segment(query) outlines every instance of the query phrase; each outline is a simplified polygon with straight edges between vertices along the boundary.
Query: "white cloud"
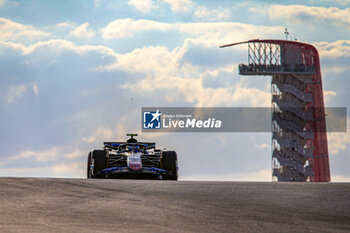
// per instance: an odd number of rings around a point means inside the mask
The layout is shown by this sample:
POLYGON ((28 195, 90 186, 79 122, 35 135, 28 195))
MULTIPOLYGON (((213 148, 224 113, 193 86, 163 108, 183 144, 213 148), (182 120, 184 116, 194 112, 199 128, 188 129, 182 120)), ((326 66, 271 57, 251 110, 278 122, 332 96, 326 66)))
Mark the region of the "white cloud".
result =
POLYGON ((338 3, 342 5, 346 5, 350 3, 350 0, 311 0, 312 4, 313 3, 325 2, 338 3))
POLYGON ((0 176, 13 177, 50 177, 59 178, 57 177, 64 178, 86 178, 86 164, 82 161, 72 163, 60 163, 56 165, 52 166, 39 167, 31 168, 30 167, 24 168, 0 168, 0 176))
POLYGON ((265 143, 261 144, 257 144, 253 146, 260 149, 270 149, 271 147, 271 146, 265 143))
POLYGON ((194 5, 192 1, 188 0, 163 0, 161 1, 168 3, 170 7, 173 12, 183 12, 187 11, 194 5))
POLYGON ((121 38, 128 37, 132 36, 135 32, 138 32, 152 30, 163 31, 170 30, 174 27, 171 24, 159 22, 151 20, 135 20, 128 18, 126 19, 120 19, 113 21, 106 26, 106 27, 102 29, 102 35, 103 37, 108 39, 113 38, 121 38))
POLYGON ((25 46, 22 44, 17 43, 7 42, 0 41, 0 45, 13 48, 14 49, 22 51, 22 55, 29 55, 36 51, 41 49, 46 51, 50 50, 59 53, 66 50, 69 50, 81 55, 85 54, 89 52, 98 52, 105 55, 109 55, 114 57, 116 55, 114 51, 112 49, 105 46, 89 46, 91 45, 75 46, 71 41, 63 40, 47 40, 49 41, 38 42, 34 44, 29 46, 25 46))
POLYGON ((253 38, 258 38, 275 37, 279 35, 283 27, 270 27, 248 24, 239 23, 235 22, 213 22, 209 23, 180 23, 176 25, 180 32, 185 33, 191 36, 196 36, 195 38, 191 38, 193 43, 199 43, 209 45, 216 45, 216 46, 233 42, 234 41, 244 41, 253 38))
POLYGON ((96 132, 91 135, 93 136, 88 137, 84 137, 82 140, 82 141, 90 143, 99 141, 104 140, 112 139, 113 135, 114 135, 113 131, 107 128, 101 127, 99 127, 96 132))
MULTIPOLYGON (((259 26, 234 22, 222 22, 200 23, 166 23, 150 20, 134 20, 129 18, 127 19, 119 19, 111 22, 101 30, 103 37, 108 39, 115 38, 119 38, 132 37, 135 33, 154 30, 157 31, 176 31, 194 37, 196 41, 200 41, 201 44, 214 45, 218 46, 224 43, 229 43, 233 41, 238 41, 247 40, 252 38, 275 37, 279 35, 285 29, 282 27, 275 27, 259 26)), ((194 38, 190 39, 195 43, 194 38)))
POLYGON ((102 2, 102 0, 94 0, 94 5, 97 9, 98 8, 101 6, 102 2))
POLYGON ((129 53, 125 54, 117 54, 116 57, 117 62, 106 67, 105 69, 110 70, 114 70, 118 69, 126 71, 143 72, 150 73, 148 72, 157 73, 163 73, 166 69, 168 73, 176 72, 177 62, 179 58, 179 54, 177 54, 177 50, 169 51, 166 47, 160 46, 150 46, 148 47, 138 48, 129 53))
POLYGON ((0 7, 4 7, 7 2, 7 0, 0 0, 0 7))
POLYGON ((270 106, 270 92, 257 89, 258 88, 249 88, 244 86, 242 82, 230 87, 222 88, 204 88, 202 80, 197 78, 185 78, 181 77, 157 74, 156 76, 149 75, 144 79, 139 81, 137 84, 133 83, 128 83, 121 86, 123 88, 130 89, 136 92, 152 92, 161 89, 173 89, 174 93, 164 96, 169 102, 183 98, 190 103, 195 105, 197 107, 220 106, 230 106, 234 105, 239 106, 256 106, 263 107, 270 106))
POLYGON ((230 17, 230 13, 229 9, 220 7, 216 9, 212 10, 210 10, 207 8, 203 6, 200 6, 199 8, 198 6, 194 14, 196 18, 201 19, 214 21, 217 20, 222 20, 229 19, 230 17))
POLYGON ((71 22, 67 21, 63 22, 62 22, 55 25, 56 27, 61 28, 73 28, 74 26, 75 25, 71 22))
POLYGON ((336 92, 335 91, 331 91, 330 90, 322 92, 324 93, 324 97, 326 105, 327 107, 327 103, 336 96, 336 92))
POLYGON ((324 22, 331 23, 340 26, 344 26, 350 29, 350 8, 340 9, 341 8, 331 7, 328 8, 324 7, 319 7, 300 5, 270 5, 267 10, 255 7, 250 8, 249 11, 259 12, 264 14, 267 13, 270 18, 273 19, 282 20, 289 23, 295 23, 304 24, 308 21, 315 21, 319 23, 320 20, 324 22))
MULTIPOLYGON (((55 146, 45 151, 41 151, 27 150, 23 151, 16 155, 8 158, 6 162, 3 163, 5 164, 8 162, 20 160, 29 159, 32 161, 41 162, 59 162, 62 158, 71 159, 69 160, 76 159, 85 159, 86 154, 87 153, 81 150, 77 149, 76 148, 73 152, 69 152, 72 150, 68 147, 67 148, 59 147, 55 146)), ((58 164, 60 165, 54 165, 53 168, 57 168, 57 169, 61 168, 62 164, 58 164)), ((75 167, 75 163, 73 163, 73 167, 75 167)), ((68 167, 72 166, 71 165, 70 163, 68 167)), ((63 166, 66 167, 67 169, 67 166, 63 166)), ((22 168, 25 169, 27 168, 22 168)), ((52 174, 55 175, 57 174, 52 174)))
MULTIPOLYGON (((107 70, 121 70, 129 72, 136 72, 145 76, 136 83, 134 81, 121 84, 120 87, 126 89, 130 89, 136 92, 152 92, 162 89, 169 89, 173 90, 163 97, 168 101, 173 102, 181 98, 197 106, 232 106, 232 104, 242 106, 246 105, 251 106, 270 106, 270 89, 262 90, 252 87, 248 88, 243 79, 234 85, 223 86, 220 88, 207 88, 203 86, 203 82, 204 74, 208 71, 201 71, 201 67, 194 66, 187 62, 182 61, 183 57, 192 45, 190 41, 186 41, 182 47, 177 47, 170 51, 166 47, 158 46, 157 47, 151 46, 138 49, 126 54, 116 54, 116 62, 103 68, 107 70)), ((232 73, 233 67, 230 65, 226 67, 221 67, 210 73, 218 74, 222 71, 228 73, 232 73)), ((221 82, 220 77, 215 81, 221 82)))
MULTIPOLYGON (((330 132, 327 134, 328 142, 328 146, 330 154, 338 154, 339 152, 347 150, 350 143, 350 128, 349 123, 347 123, 347 128, 346 132, 330 132)), ((347 122, 349 122, 350 119, 347 119, 347 122)))
POLYGON ((128 5, 135 7, 135 9, 143 13, 147 13, 151 11, 152 9, 156 9, 155 3, 151 0, 129 0, 128 3, 128 5))
POLYGON ((87 22, 84 23, 74 29, 70 31, 70 36, 84 38, 91 38, 95 36, 95 31, 91 29, 88 29, 89 25, 89 23, 87 22))
POLYGON ((4 0, 0 0, 0 8, 5 7, 8 5, 12 5, 17 6, 19 5, 19 3, 15 1, 4 0))
MULTIPOLYGON (((186 40, 182 47, 177 47, 170 51, 166 47, 158 46, 157 47, 151 46, 133 50, 134 51, 124 54, 116 54, 112 49, 102 46, 75 46, 72 42, 61 40, 52 40, 44 42, 39 42, 33 45, 27 47, 19 44, 9 43, 3 43, 4 45, 21 50, 23 55, 27 56, 38 50, 48 52, 53 51, 58 54, 65 50, 69 50, 80 54, 84 54, 93 51, 113 57, 116 62, 109 65, 98 67, 102 70, 121 70, 133 73, 143 74, 144 78, 135 83, 123 82, 120 87, 126 89, 131 89, 140 92, 146 91, 150 92, 161 89, 174 89, 164 97, 168 102, 173 102, 185 96, 185 100, 197 106, 217 106, 222 105, 229 106, 233 104, 241 106, 245 105, 252 106, 270 106, 270 91, 246 86, 243 80, 236 84, 218 88, 207 88, 203 86, 202 68, 194 66, 186 61, 182 61, 183 57, 195 42, 203 48, 210 45, 200 43, 209 43, 201 38, 186 40)), ((95 135, 84 138, 84 141, 91 142, 98 140, 95 135)), ((232 73, 232 64, 227 67, 220 67, 219 69, 232 73)), ((181 30, 190 30, 191 25, 183 24, 181 30)), ((197 24, 197 26, 204 27, 205 24, 197 24)), ((215 42, 214 47, 219 50, 215 42)), ((245 24, 242 29, 245 30, 245 24)))
MULTIPOLYGON (((151 92, 162 89, 173 89, 164 97, 167 101, 172 102, 184 97, 186 101, 197 106, 218 106, 222 105, 229 106, 233 104, 241 106, 247 105, 250 106, 270 106, 270 90, 262 90, 252 87, 248 88, 243 79, 235 85, 227 86, 220 88, 207 88, 203 86, 203 75, 201 74, 200 67, 196 67, 188 63, 180 64, 183 57, 191 45, 190 41, 186 41, 181 48, 177 47, 170 52, 166 47, 158 46, 157 47, 151 46, 138 49, 126 54, 116 54, 116 62, 103 68, 107 70, 121 70, 129 72, 137 72, 146 76, 136 83, 134 81, 123 84, 119 87, 126 89, 130 89, 136 92, 151 92)), ((232 73, 232 64, 227 67, 218 68, 223 71, 232 73)), ((213 73, 219 73, 219 71, 213 71, 213 73)), ((217 81, 221 81, 218 77, 217 81)))
POLYGON ((16 43, 5 41, 1 41, 0 39, 0 45, 1 45, 5 47, 9 47, 13 49, 22 51, 23 52, 26 48, 26 46, 22 44, 18 43, 16 43))
POLYGON ((37 85, 35 83, 33 86, 33 91, 35 95, 38 95, 39 91, 39 89, 37 85))
POLYGON ((342 73, 348 70, 348 67, 346 66, 337 65, 333 65, 331 66, 327 66, 323 68, 322 67, 322 72, 323 74, 330 73, 337 74, 342 73))
POLYGON ((27 89, 27 87, 26 86, 22 84, 23 85, 11 86, 9 89, 7 93, 7 97, 6 100, 8 103, 12 103, 16 101, 17 99, 21 98, 27 89))
POLYGON ((51 167, 51 168, 53 172, 52 176, 57 177, 67 177, 71 178, 72 177, 81 178, 85 178, 86 176, 86 167, 85 163, 80 162, 76 162, 74 163, 61 163, 57 165, 51 167))
MULTIPOLYGON (((324 42, 326 41, 319 42, 315 42, 313 43, 318 50, 321 58, 324 59, 324 58, 328 58, 333 59, 331 58, 346 57, 350 57, 350 40, 337 40, 339 41, 331 42, 324 42)), ((349 14, 350 16, 350 11, 349 14)))
POLYGON ((62 148, 54 147, 46 151, 38 151, 28 150, 24 151, 17 155, 9 158, 8 160, 10 161, 28 158, 33 158, 37 161, 42 161, 40 162, 47 161, 51 161, 56 158, 56 157, 61 149, 62 148))
POLYGON ((72 152, 65 155, 65 158, 72 159, 78 158, 85 157, 85 154, 87 154, 83 151, 76 149, 78 150, 75 150, 72 152))
POLYGON ((325 60, 324 65, 322 68, 322 72, 325 74, 331 74, 328 76, 334 76, 344 72, 348 71, 348 66, 346 61, 350 59, 350 40, 337 40, 339 41, 329 42, 324 41, 318 42, 314 42, 313 45, 318 49, 320 56, 321 60, 325 60))
POLYGON ((1 30, 0 36, 0 40, 9 41, 17 40, 22 39, 27 39, 31 40, 38 39, 49 36, 51 34, 43 31, 37 30, 32 26, 25 25, 11 21, 11 20, 4 18, 0 18, 0 32, 1 30))

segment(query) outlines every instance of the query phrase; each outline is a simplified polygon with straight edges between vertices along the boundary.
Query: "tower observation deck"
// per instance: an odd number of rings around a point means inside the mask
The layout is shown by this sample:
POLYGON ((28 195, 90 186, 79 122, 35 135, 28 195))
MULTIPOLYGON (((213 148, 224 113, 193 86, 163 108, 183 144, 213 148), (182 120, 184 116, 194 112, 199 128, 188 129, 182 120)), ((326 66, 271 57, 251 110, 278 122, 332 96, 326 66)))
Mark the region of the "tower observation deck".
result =
POLYGON ((295 181, 330 182, 329 158, 327 140, 324 104, 321 73, 319 57, 317 49, 312 45, 296 41, 280 40, 260 40, 256 39, 237 43, 220 46, 225 47, 243 44, 248 44, 248 64, 239 64, 239 74, 244 75, 255 75, 272 76, 271 82, 272 100, 272 176, 277 178, 278 181, 295 181))

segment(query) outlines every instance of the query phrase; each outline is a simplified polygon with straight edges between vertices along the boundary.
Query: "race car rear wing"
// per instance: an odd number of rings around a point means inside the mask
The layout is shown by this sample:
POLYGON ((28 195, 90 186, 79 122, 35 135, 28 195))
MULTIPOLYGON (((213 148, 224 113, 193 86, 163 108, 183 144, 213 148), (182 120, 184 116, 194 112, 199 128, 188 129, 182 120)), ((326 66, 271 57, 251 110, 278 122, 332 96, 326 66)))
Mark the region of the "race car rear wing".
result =
POLYGON ((119 142, 104 142, 104 146, 111 147, 116 147, 114 148, 118 147, 123 144, 138 145, 142 145, 146 146, 147 149, 155 149, 156 143, 150 142, 139 142, 135 143, 119 142))

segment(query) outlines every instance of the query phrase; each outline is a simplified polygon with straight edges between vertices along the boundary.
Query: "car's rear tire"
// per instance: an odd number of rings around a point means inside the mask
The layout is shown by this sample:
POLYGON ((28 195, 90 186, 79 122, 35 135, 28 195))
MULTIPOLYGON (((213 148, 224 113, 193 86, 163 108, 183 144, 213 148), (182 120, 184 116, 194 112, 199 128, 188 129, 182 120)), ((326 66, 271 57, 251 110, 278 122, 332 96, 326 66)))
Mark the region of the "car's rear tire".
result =
POLYGON ((177 166, 177 155, 175 151, 163 151, 162 154, 161 162, 162 166, 162 169, 166 170, 170 174, 165 175, 162 175, 162 179, 167 180, 176 180, 178 179, 177 166))
POLYGON ((93 170, 92 172, 90 168, 90 177, 93 178, 104 178, 104 176, 98 173, 102 170, 106 168, 107 168, 107 161, 106 152, 103 150, 95 150, 92 152, 90 152, 91 156, 90 158, 91 158, 94 164, 93 165, 93 170))

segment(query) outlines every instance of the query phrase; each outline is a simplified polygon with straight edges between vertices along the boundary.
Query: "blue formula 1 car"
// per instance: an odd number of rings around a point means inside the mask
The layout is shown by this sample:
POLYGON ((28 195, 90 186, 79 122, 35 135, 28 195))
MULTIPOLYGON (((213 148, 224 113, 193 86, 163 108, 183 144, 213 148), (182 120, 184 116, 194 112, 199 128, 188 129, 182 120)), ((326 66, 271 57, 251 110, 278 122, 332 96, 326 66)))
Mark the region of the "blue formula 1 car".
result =
POLYGON ((125 142, 104 142, 104 146, 103 149, 91 151, 88 156, 87 169, 87 178, 155 178, 167 180, 177 180, 178 176, 177 155, 175 151, 158 149, 155 148, 155 143, 143 142, 139 142, 133 137, 138 135, 136 134, 126 134, 131 137, 125 142))

